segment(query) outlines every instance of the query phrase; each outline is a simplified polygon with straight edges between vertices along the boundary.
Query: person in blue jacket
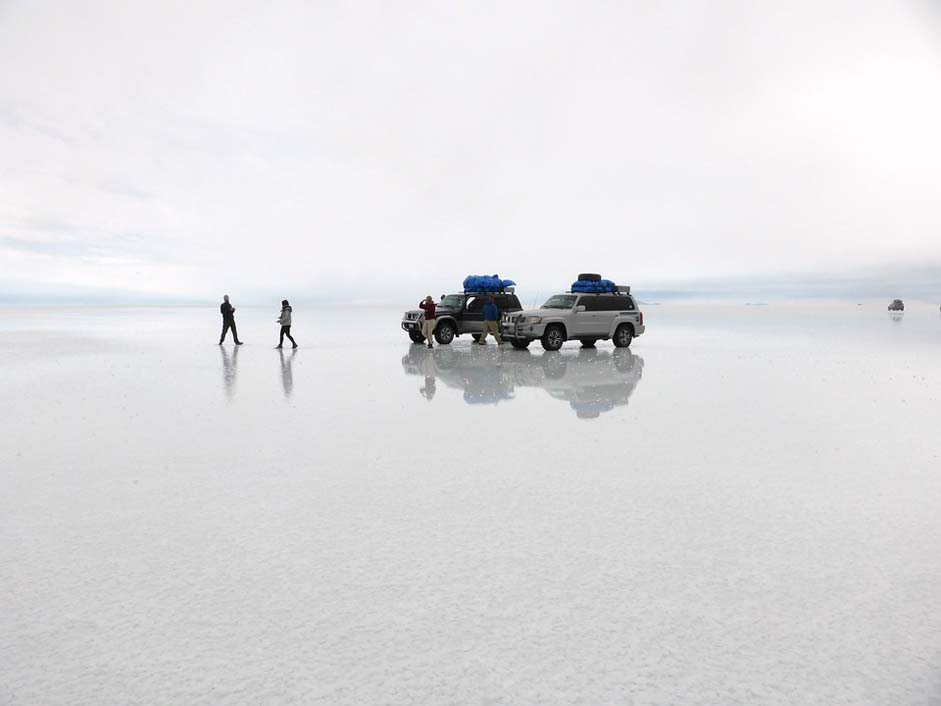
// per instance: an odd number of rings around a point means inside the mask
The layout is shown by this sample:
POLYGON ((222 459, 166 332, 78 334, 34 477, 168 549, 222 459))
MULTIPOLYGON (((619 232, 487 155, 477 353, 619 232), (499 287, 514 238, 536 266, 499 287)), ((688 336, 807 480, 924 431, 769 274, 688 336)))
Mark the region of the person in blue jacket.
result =
POLYGON ((483 318, 483 328, 478 343, 480 345, 486 345, 485 339, 489 333, 492 333, 498 344, 502 345, 504 343, 500 336, 498 323, 500 314, 494 298, 492 295, 484 305, 482 310, 483 318))

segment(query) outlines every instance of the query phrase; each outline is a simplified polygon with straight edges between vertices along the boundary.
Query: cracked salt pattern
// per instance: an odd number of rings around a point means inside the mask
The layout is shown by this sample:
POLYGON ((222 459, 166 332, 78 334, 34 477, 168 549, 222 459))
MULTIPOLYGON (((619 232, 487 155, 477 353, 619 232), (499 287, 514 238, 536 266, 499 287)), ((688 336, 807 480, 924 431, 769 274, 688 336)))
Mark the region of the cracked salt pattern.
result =
POLYGON ((902 318, 890 319, 881 305, 646 307, 648 331, 626 352, 601 342, 593 352, 569 344, 558 354, 471 347, 465 338, 433 352, 411 344, 397 326, 399 310, 321 313, 295 306, 296 351, 275 351, 277 310, 238 308, 244 348, 214 346, 219 322, 214 309, 0 310, 0 703, 20 706, 162 704, 585 704, 941 704, 941 439, 937 434, 941 391, 941 321, 935 307, 911 305, 902 318))

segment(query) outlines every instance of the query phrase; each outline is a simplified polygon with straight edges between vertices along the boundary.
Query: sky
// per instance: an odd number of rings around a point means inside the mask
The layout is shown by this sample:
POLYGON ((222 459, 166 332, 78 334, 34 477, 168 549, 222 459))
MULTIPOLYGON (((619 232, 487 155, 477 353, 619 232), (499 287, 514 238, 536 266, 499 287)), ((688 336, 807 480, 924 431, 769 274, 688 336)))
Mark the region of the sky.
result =
POLYGON ((909 275, 941 283, 941 3, 922 0, 883 2, 828 0, 777 2, 427 2, 376 3, 200 1, 144 3, 0 0, 0 301, 96 299, 121 301, 214 302, 224 291, 247 303, 275 298, 393 300, 458 289, 465 274, 498 273, 534 291, 565 290, 578 272, 591 271, 651 291, 676 291, 719 283, 784 283, 889 281, 903 290, 909 275))

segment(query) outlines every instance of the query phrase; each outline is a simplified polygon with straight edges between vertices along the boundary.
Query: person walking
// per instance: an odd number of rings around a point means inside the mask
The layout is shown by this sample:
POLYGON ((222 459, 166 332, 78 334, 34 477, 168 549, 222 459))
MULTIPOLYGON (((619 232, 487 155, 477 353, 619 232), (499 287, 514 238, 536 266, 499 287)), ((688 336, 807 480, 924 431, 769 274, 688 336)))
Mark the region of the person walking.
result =
POLYGON ((483 318, 483 328, 478 343, 480 345, 486 345, 485 339, 489 333, 492 333, 498 344, 501 345, 504 343, 499 333, 499 310, 495 302, 495 298, 491 296, 484 305, 482 310, 483 318))
POLYGON ((219 344, 221 346, 230 328, 236 345, 243 345, 242 341, 238 340, 237 330, 234 318, 235 307, 230 304, 229 295, 224 295, 224 300, 220 307, 223 320, 223 326, 219 344))
POLYGON ((419 303, 419 308, 423 310, 424 314, 424 319, 422 327, 422 332, 426 339, 428 349, 433 348, 432 339, 436 323, 436 305, 430 294, 425 299, 419 303))
POLYGON ((282 308, 277 322, 281 324, 279 344, 276 348, 281 349, 283 346, 284 337, 287 336, 292 343, 295 350, 298 346, 290 333, 292 322, 292 308, 286 299, 282 301, 282 308))

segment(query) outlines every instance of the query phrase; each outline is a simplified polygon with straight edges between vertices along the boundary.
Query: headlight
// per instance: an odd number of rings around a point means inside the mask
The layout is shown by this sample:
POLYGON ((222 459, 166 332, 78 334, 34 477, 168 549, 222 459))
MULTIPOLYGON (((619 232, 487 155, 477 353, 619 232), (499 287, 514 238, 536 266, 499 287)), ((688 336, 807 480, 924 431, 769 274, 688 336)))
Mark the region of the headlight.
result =
POLYGON ((528 317, 526 321, 527 321, 528 324, 537 324, 541 323, 543 317, 539 316, 531 316, 533 317, 528 317))

